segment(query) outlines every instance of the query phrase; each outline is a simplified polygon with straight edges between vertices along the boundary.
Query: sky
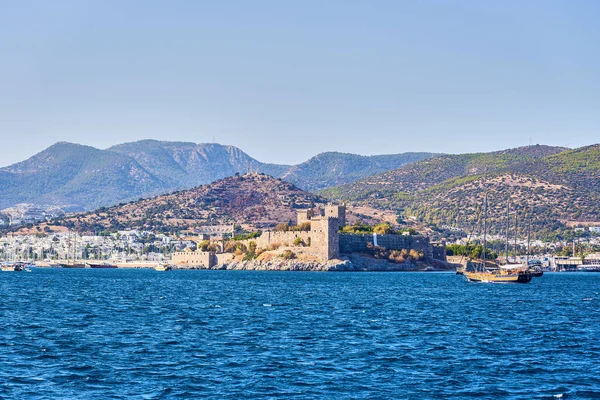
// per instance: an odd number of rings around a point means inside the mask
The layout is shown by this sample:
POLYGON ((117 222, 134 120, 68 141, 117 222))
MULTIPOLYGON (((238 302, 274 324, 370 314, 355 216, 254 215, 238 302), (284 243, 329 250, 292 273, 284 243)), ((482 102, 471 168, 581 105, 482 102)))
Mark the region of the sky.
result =
POLYGON ((237 146, 263 162, 296 164, 326 150, 368 155, 421 151, 456 153, 497 150, 537 143, 573 147, 600 143, 600 0, 489 1, 379 0, 278 1, 124 0, 0 0, 0 167, 28 158, 59 140, 106 148, 114 144, 144 139, 223 143, 237 146))

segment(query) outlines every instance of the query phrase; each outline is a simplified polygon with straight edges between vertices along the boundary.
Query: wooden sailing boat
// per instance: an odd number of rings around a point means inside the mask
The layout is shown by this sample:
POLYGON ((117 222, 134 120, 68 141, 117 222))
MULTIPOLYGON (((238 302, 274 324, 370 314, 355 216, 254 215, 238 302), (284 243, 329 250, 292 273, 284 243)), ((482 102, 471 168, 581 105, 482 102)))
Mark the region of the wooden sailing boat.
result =
POLYGON ((463 274, 469 282, 496 283, 527 283, 531 281, 532 277, 531 273, 518 266, 518 268, 509 265, 501 266, 494 262, 485 260, 487 256, 486 252, 487 242, 486 244, 487 235, 487 217, 488 197, 486 192, 484 202, 483 233, 483 250, 481 259, 470 259, 466 261, 463 274))
POLYGON ((69 231, 69 244, 67 254, 67 261, 66 263, 62 263, 59 265, 63 268, 86 268, 86 264, 76 262, 77 244, 77 236, 76 238, 77 233, 75 232, 74 231, 73 240, 73 244, 72 249, 73 247, 72 255, 73 259, 74 260, 70 261, 71 239, 71 231, 69 231))

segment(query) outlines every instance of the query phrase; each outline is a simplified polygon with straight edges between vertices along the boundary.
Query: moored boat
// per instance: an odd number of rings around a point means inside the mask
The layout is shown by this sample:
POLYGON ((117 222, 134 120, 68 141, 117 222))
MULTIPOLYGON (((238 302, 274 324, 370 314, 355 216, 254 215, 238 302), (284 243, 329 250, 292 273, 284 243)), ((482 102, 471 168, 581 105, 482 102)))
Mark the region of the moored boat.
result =
POLYGON ((7 263, 0 267, 1 271, 6 272, 21 272, 25 270, 25 265, 23 262, 7 263))
POLYGON ((86 264, 81 263, 77 263, 73 262, 74 263, 63 263, 59 264, 61 268, 78 269, 76 268, 83 269, 81 268, 86 268, 86 264))
POLYGON ((582 265, 578 265, 577 267, 577 271, 580 272, 600 272, 600 264, 584 264, 582 265))
POLYGON ((521 266, 517 265, 499 266, 491 262, 484 262, 480 260, 470 260, 466 262, 464 275, 469 282, 496 283, 526 283, 530 282, 532 278, 532 274, 521 266))
POLYGON ((168 271, 172 270, 172 266, 167 264, 160 264, 156 266, 155 265, 154 270, 159 271, 168 271))
MULTIPOLYGON (((487 252, 486 240, 487 236, 487 217, 488 197, 486 192, 484 202, 483 229, 483 242, 482 259, 469 259, 464 263, 463 274, 469 282, 496 283, 527 283, 531 281, 532 277, 531 273, 527 269, 527 267, 520 264, 511 264, 500 266, 495 262, 486 260, 487 252)), ((508 216, 510 209, 510 204, 507 210, 507 244, 508 242, 508 216)), ((507 251, 507 262, 508 260, 508 249, 507 251)))
POLYGON ((91 268, 108 269, 110 269, 119 268, 115 265, 110 263, 104 262, 106 263, 89 263, 88 261, 87 265, 91 268))
POLYGON ((543 276, 543 265, 541 261, 539 260, 529 260, 528 262, 528 266, 527 270, 531 273, 533 277, 539 277, 543 276))

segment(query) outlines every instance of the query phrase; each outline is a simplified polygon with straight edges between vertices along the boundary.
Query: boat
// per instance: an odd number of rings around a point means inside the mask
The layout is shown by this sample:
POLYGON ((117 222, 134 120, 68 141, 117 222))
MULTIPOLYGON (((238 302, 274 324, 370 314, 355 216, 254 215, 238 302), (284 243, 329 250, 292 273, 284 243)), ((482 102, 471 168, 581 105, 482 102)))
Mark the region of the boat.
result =
POLYGON ((1 266, 0 269, 4 272, 21 272, 25 270, 25 264, 22 262, 8 263, 8 262, 1 266))
POLYGON ((543 263, 539 260, 529 260, 528 263, 528 268, 527 268, 534 278, 535 277, 539 277, 543 276, 543 263))
POLYGON ((61 263, 59 264, 61 268, 77 269, 78 268, 80 269, 87 268, 86 264, 80 263, 70 262, 72 263, 61 263))
POLYGON ((90 268, 84 263, 77 262, 77 232, 73 232, 73 245, 71 245, 71 231, 69 231, 69 239, 67 254, 67 263, 58 263, 61 268, 77 269, 90 268), (72 259, 71 261, 69 255, 72 249, 72 259))
POLYGON ((578 265, 577 267, 577 271, 580 272, 600 272, 600 264, 594 263, 592 264, 586 264, 578 265))
POLYGON ((167 264, 160 264, 156 266, 155 265, 154 270, 159 271, 168 271, 172 270, 172 266, 167 264))
POLYGON ((468 260, 465 265, 465 270, 464 275, 469 282, 496 283, 526 283, 530 282, 532 278, 532 274, 520 264, 516 264, 500 266, 493 262, 480 260, 468 260))
POLYGON ((87 265, 91 268, 106 269, 110 269, 119 268, 115 265, 107 262, 101 263, 92 263, 88 262, 87 265))
POLYGON ((487 242, 486 244, 487 232, 487 214, 488 198, 486 192, 484 203, 483 232, 483 244, 482 259, 469 259, 464 263, 464 267, 462 273, 469 282, 490 283, 527 283, 531 281, 532 277, 530 272, 520 264, 509 264, 501 266, 495 262, 486 260, 487 242))

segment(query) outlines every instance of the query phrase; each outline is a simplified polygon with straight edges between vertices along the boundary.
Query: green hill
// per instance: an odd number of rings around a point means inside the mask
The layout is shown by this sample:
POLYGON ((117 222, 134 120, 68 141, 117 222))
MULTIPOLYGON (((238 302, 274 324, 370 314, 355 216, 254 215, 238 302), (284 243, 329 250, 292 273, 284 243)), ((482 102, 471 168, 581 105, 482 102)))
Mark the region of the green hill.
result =
POLYGON ((470 231, 479 212, 484 192, 489 193, 491 232, 499 233, 503 230, 506 207, 509 199, 523 222, 530 213, 534 215, 534 226, 538 237, 551 237, 564 231, 567 225, 600 221, 600 144, 573 150, 546 146, 530 146, 498 152, 440 156, 338 187, 324 190, 319 194, 334 200, 355 202, 376 207, 395 210, 399 213, 442 229, 460 229, 470 231))
POLYGON ((318 155, 298 165, 292 167, 285 173, 281 177, 306 190, 315 191, 329 187, 349 183, 370 176, 398 168, 405 165, 436 156, 432 153, 406 153, 390 155, 364 156, 335 152, 326 152, 318 155))

